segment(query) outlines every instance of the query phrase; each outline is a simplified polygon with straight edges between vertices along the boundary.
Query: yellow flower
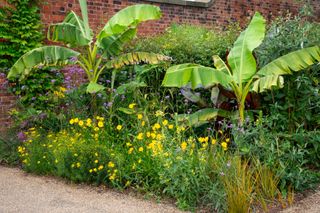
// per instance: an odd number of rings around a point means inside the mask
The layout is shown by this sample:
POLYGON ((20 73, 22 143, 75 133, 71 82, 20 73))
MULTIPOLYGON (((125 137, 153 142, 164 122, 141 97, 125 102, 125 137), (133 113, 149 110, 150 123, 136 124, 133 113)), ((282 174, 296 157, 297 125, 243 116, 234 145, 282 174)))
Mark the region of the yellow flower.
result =
POLYGON ((223 149, 223 150, 227 150, 228 146, 229 145, 225 142, 222 142, 221 145, 223 149))
POLYGON ((91 169, 90 168, 89 173, 92 173, 94 171, 91 169))
POLYGON ((125 144, 129 147, 131 147, 133 145, 129 142, 128 142, 125 144))
POLYGON ((131 147, 128 151, 128 154, 131 154, 133 152, 134 148, 131 147))
POLYGON ((70 119, 69 123, 72 125, 73 123, 74 125, 74 119, 70 119))
POLYGON ((129 103, 129 108, 132 109, 137 105, 135 103, 131 103, 130 105, 129 103))
POLYGON ((95 153, 95 156, 98 157, 98 153, 95 153))
POLYGON ((92 121, 89 117, 86 121, 86 124, 89 128, 91 126, 92 122, 92 121))
POLYGON ((173 129, 174 127, 173 123, 172 125, 171 123, 168 127, 169 129, 173 129))
POLYGON ((101 121, 98 122, 98 127, 102 128, 104 125, 105 124, 101 121))
POLYGON ((98 167, 98 170, 102 170, 104 167, 105 166, 101 165, 98 167))
POLYGON ((100 128, 96 127, 95 126, 94 131, 98 132, 96 131, 99 131, 99 129, 100 128))
POLYGON ((84 123, 81 119, 78 123, 78 124, 80 127, 84 125, 84 123))
POLYGON ((140 121, 143 117, 143 115, 142 114, 138 114, 137 117, 140 121))
POLYGON ((156 138, 156 134, 154 133, 152 133, 150 134, 152 139, 155 139, 156 138))
POLYGON ((228 144, 230 142, 230 138, 227 138, 226 141, 228 144))
POLYGON ((165 113, 159 110, 157 110, 155 114, 157 117, 163 116, 164 114, 165 113))
POLYGON ((143 133, 139 133, 137 137, 138 140, 143 140, 143 133))
POLYGON ((142 121, 141 124, 143 126, 145 126, 145 121, 142 121))
POLYGON ((142 161, 140 158, 138 161, 139 165, 142 161))
POLYGON ((82 164, 78 162, 76 165, 78 169, 81 165, 82 164))
POLYGON ((162 123, 164 127, 165 126, 168 124, 168 120, 164 120, 162 123))
POLYGON ((77 119, 76 117, 74 120, 74 123, 78 123, 79 121, 78 117, 77 119))
POLYGON ((97 172, 97 168, 94 168, 93 171, 96 172, 97 172))
POLYGON ((182 152, 183 151, 185 151, 187 147, 187 143, 186 142, 182 142, 181 145, 182 152))
POLYGON ((111 160, 108 164, 109 169, 110 168, 114 168, 115 165, 111 160))
POLYGON ((97 163, 100 161, 96 160, 93 162, 97 164, 97 163))
POLYGON ((119 131, 122 129, 122 125, 117 125, 116 129, 119 131))
POLYGON ((144 148, 143 150, 143 147, 139 147, 138 151, 141 152, 143 152, 144 148))
POLYGON ((155 130, 156 129, 160 129, 161 127, 159 123, 155 123, 157 124, 154 124, 153 129, 155 130))
POLYGON ((211 142, 213 146, 214 145, 215 145, 217 141, 215 140, 217 139, 212 138, 211 142))
POLYGON ((151 134, 149 133, 151 132, 147 132, 146 134, 147 138, 149 138, 151 134))

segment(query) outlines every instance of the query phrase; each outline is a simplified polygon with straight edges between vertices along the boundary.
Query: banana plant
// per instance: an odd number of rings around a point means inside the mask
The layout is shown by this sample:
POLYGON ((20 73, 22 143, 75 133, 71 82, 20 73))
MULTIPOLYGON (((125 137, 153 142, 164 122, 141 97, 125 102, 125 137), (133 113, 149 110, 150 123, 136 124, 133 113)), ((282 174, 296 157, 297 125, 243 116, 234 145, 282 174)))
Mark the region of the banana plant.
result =
MULTIPOLYGON (((166 72, 162 85, 168 87, 184 87, 189 86, 193 89, 201 87, 209 88, 220 85, 229 90, 234 92, 238 106, 238 116, 239 124, 242 125, 244 121, 245 105, 245 101, 247 96, 250 91, 257 92, 263 92, 274 87, 279 88, 283 87, 284 83, 283 75, 290 74, 295 71, 299 71, 311 65, 320 61, 320 46, 315 46, 298 50, 278 58, 263 67, 257 71, 257 63, 253 54, 254 49, 258 47, 262 42, 265 36, 266 22, 262 15, 256 12, 248 26, 238 37, 228 55, 226 64, 218 55, 213 56, 214 68, 191 63, 176 65, 169 68, 166 72)), ((208 113, 204 118, 208 119, 218 115, 215 110, 211 117, 208 113)))
MULTIPOLYGON (((104 71, 108 69, 117 70, 126 65, 136 64, 142 62, 156 64, 169 58, 162 55, 144 52, 137 52, 122 54, 124 45, 133 39, 137 33, 137 28, 140 23, 146 21, 159 19, 161 16, 160 8, 155 6, 143 4, 130 6, 118 12, 112 17, 98 34, 94 37, 93 32, 89 26, 89 24, 86 0, 79 0, 82 18, 72 11, 67 15, 62 23, 53 24, 49 27, 47 36, 49 41, 61 42, 68 47, 60 46, 45 46, 32 50, 24 55, 12 66, 8 76, 9 79, 18 78, 23 79, 31 72, 34 67, 41 66, 77 64, 83 68, 87 75, 89 82, 86 92, 95 93, 104 89, 103 85, 98 84, 99 75, 104 71)), ((112 74, 115 78, 115 73, 112 74)))

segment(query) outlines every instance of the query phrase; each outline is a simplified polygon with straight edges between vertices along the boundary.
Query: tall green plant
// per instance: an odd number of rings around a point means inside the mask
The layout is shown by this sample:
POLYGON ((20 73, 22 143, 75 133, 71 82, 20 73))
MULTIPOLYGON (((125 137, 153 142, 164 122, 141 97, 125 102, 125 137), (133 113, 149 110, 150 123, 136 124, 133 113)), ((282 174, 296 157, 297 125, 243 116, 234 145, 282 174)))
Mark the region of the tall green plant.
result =
POLYGON ((81 19, 73 10, 67 15, 63 22, 51 25, 48 30, 48 39, 54 41, 63 43, 71 47, 76 47, 84 51, 81 52, 75 51, 69 48, 58 46, 45 46, 31 51, 22 56, 12 67, 8 75, 9 79, 19 76, 23 78, 31 71, 33 67, 40 65, 60 65, 77 63, 83 68, 87 75, 89 82, 86 92, 95 93, 105 88, 97 83, 100 74, 107 69, 114 69, 113 80, 116 74, 116 70, 126 65, 142 62, 153 64, 158 63, 169 58, 157 54, 142 52, 137 52, 122 54, 122 49, 125 44, 133 39, 136 35, 138 26, 141 22, 158 19, 162 16, 159 7, 143 4, 130 6, 120 11, 111 18, 97 36, 95 39, 89 25, 87 7, 87 2, 84 0, 79 0, 82 15, 81 19))
POLYGON ((25 53, 32 49, 40 46, 43 38, 41 30, 41 23, 40 18, 39 9, 34 0, 9 0, 7 1, 11 6, 0 8, 0 39, 2 40, 0 43, 0 67, 11 67, 16 60, 25 53))
MULTIPOLYGON (((167 71, 163 82, 163 86, 172 87, 184 87, 190 85, 193 89, 201 87, 212 87, 219 84, 234 92, 238 104, 239 118, 239 123, 242 124, 244 120, 245 105, 245 101, 249 91, 262 92, 273 87, 282 87, 284 83, 282 75, 290 74, 294 71, 298 71, 311 65, 320 60, 320 47, 316 46, 302 49, 292 52, 277 59, 269 63, 257 71, 257 64, 252 51, 261 44, 265 36, 265 19, 258 13, 256 13, 245 31, 243 31, 235 42, 227 58, 227 64, 218 56, 213 56, 215 68, 207 67, 196 64, 182 64, 170 67, 167 71)), ((213 116, 218 115, 215 112, 213 116)))

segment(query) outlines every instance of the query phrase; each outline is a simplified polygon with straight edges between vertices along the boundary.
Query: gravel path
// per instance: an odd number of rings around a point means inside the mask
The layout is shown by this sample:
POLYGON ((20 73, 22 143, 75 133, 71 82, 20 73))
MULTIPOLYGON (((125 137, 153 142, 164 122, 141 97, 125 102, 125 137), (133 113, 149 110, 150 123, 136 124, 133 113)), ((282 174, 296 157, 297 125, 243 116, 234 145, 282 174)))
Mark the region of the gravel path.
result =
POLYGON ((8 168, 0 166, 0 212, 3 213, 48 213, 68 213, 74 212, 79 213, 84 212, 97 213, 95 212, 128 213, 141 213, 145 212, 150 213, 157 212, 161 213, 172 212, 181 212, 174 207, 168 204, 157 204, 154 202, 140 199, 124 194, 119 193, 111 190, 101 190, 97 187, 93 187, 73 184, 68 184, 53 178, 34 176, 15 168, 8 168))
POLYGON ((317 191, 315 193, 308 196, 300 201, 296 203, 291 207, 282 211, 281 213, 320 213, 320 186, 317 191))

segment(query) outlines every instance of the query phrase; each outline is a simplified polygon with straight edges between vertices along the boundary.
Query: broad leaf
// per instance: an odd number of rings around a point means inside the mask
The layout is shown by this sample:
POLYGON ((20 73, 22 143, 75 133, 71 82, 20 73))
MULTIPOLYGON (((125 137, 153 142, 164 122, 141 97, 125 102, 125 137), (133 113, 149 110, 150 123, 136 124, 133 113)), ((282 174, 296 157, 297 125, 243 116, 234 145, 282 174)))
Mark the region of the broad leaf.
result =
POLYGON ((246 30, 242 32, 236 41, 228 56, 228 63, 232 71, 234 80, 236 83, 241 84, 246 82, 255 74, 256 70, 256 61, 252 53, 253 50, 261 44, 264 38, 265 34, 265 20, 259 13, 255 13, 255 14, 249 25, 246 30))
POLYGON ((86 37, 89 38, 91 37, 91 31, 89 25, 88 15, 87 8, 87 1, 85 0, 79 0, 82 16, 83 21, 84 25, 84 29, 86 37))
POLYGON ((230 70, 229 69, 225 63, 218 55, 214 55, 213 57, 214 65, 217 70, 225 73, 226 74, 231 74, 230 70))
POLYGON ((313 64, 320 61, 320 46, 316 46, 312 47, 301 49, 280 57, 269 63, 260 69, 257 73, 257 75, 261 76, 272 75, 280 75, 291 74, 293 70, 294 71, 299 71, 303 69, 308 67, 313 64))
POLYGON ((176 116, 176 120, 179 122, 181 122, 188 126, 200 126, 214 120, 219 116, 220 117, 225 117, 223 118, 231 117, 231 113, 227 111, 219 109, 207 108, 198 111, 194 113, 189 115, 187 114, 181 114, 176 116))
POLYGON ((11 68, 7 78, 12 79, 20 76, 20 79, 24 78, 25 76, 29 74, 32 69, 37 66, 53 66, 71 64, 75 62, 70 58, 77 57, 80 53, 70 49, 64 47, 56 46, 45 46, 38 48, 34 49, 21 56, 11 68))
POLYGON ((186 63, 188 64, 183 64, 170 67, 167 71, 163 81, 161 85, 168 87, 179 87, 179 88, 187 86, 191 83, 191 88, 194 89, 201 87, 207 87, 212 86, 216 84, 220 84, 226 86, 232 81, 231 77, 223 72, 217 71, 216 69, 195 64, 186 63))
POLYGON ((101 39, 100 44, 100 48, 101 48, 104 55, 107 56, 114 56, 120 54, 123 50, 123 45, 128 42, 132 40, 135 37, 136 33, 136 28, 129 28, 121 34, 117 34, 101 39))
MULTIPOLYGON (((143 4, 139 4, 141 5, 136 5, 130 6, 120 11, 113 16, 104 27, 97 37, 97 45, 101 48, 103 48, 102 44, 102 40, 106 38, 111 36, 115 36, 123 35, 129 28, 134 29, 142 22, 150 20, 155 20, 161 18, 161 12, 159 7, 151 5, 143 4)), ((135 36, 135 33, 129 36, 132 38, 135 36)), ((120 36, 119 39, 122 37, 120 36)), ((118 42, 121 43, 121 41, 118 42)))
POLYGON ((281 75, 291 74, 293 70, 294 71, 299 71, 306 68, 315 63, 320 61, 320 46, 311 47, 302 49, 290 53, 281 57, 271 62, 258 71, 255 77, 257 79, 254 83, 252 90, 258 92, 262 92, 273 87, 283 87, 283 79, 281 75))
POLYGON ((252 91, 254 91, 258 93, 261 92, 263 92, 270 89, 275 88, 282 88, 284 84, 284 80, 282 76, 276 75, 269 75, 267 76, 261 77, 256 80, 253 84, 252 91))
POLYGON ((138 64, 142 62, 150 64, 157 64, 161 62, 170 60, 170 58, 166 56, 158 54, 143 52, 135 52, 133 53, 129 53, 118 56, 118 57, 107 62, 106 67, 108 69, 109 69, 113 68, 118 69, 122 67, 127 65, 131 65, 138 64))
POLYGON ((105 87, 99 84, 94 82, 90 82, 87 87, 87 93, 96 93, 105 89, 105 87))
POLYGON ((49 40, 59 42, 63 42, 66 44, 73 46, 84 46, 89 44, 90 43, 90 39, 86 38, 79 28, 72 24, 68 23, 59 23, 57 24, 53 24, 49 27, 47 36, 49 40))

